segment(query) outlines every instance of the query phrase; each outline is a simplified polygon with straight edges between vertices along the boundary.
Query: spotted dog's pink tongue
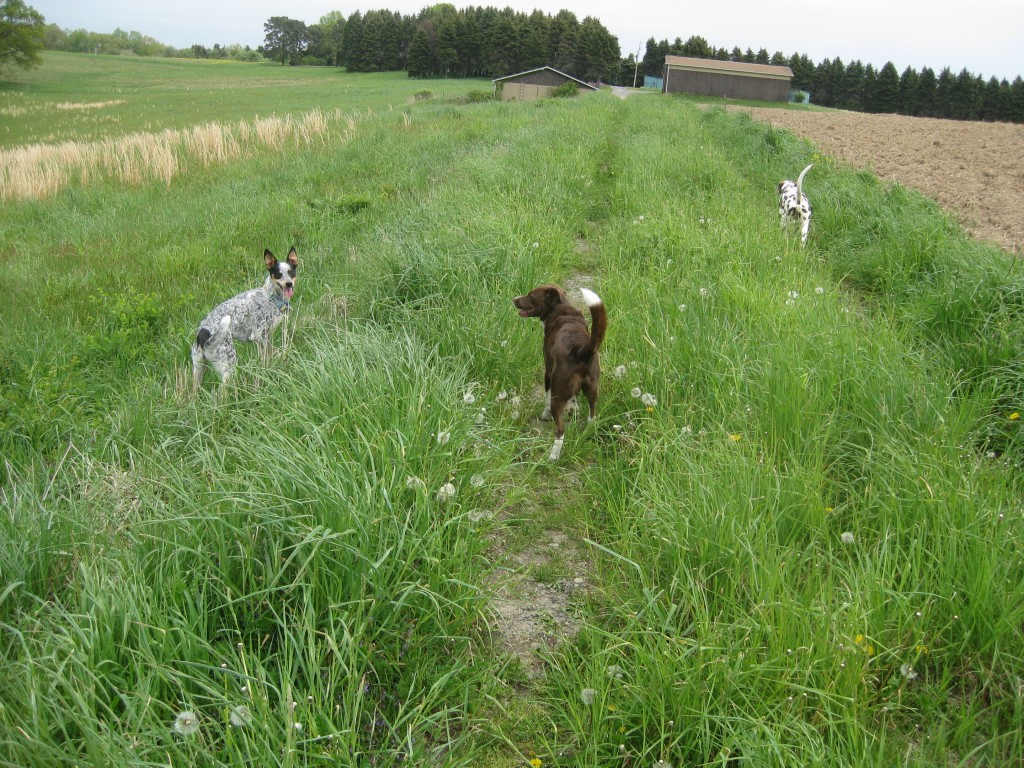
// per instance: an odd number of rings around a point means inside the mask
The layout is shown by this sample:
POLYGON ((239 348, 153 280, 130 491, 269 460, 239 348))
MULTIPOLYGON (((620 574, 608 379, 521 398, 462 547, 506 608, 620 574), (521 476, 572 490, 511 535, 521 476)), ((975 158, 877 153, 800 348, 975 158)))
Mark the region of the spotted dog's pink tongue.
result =
POLYGON ((290 300, 293 294, 293 287, 286 287, 282 289, 286 299, 290 300))

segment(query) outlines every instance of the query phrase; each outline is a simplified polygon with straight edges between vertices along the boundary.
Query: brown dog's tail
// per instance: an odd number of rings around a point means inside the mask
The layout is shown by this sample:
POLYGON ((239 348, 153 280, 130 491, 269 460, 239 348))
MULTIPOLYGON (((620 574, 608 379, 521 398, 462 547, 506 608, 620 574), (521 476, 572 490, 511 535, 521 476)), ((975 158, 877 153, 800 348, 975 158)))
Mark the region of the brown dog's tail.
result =
POLYGON ((587 288, 581 288, 580 290, 586 304, 590 310, 592 320, 590 332, 590 342, 579 350, 577 354, 582 361, 587 362, 597 353, 603 341, 607 327, 607 314, 602 300, 597 294, 587 288))

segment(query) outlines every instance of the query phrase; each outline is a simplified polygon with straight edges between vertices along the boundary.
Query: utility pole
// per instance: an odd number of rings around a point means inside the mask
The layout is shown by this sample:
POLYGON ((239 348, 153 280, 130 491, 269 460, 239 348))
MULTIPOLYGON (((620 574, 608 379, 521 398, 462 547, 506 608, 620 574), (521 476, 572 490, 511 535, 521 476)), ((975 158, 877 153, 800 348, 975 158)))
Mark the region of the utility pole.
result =
POLYGON ((636 82, 638 73, 639 61, 640 49, 642 44, 639 44, 637 53, 636 58, 636 63, 634 77, 633 87, 636 88, 636 82))

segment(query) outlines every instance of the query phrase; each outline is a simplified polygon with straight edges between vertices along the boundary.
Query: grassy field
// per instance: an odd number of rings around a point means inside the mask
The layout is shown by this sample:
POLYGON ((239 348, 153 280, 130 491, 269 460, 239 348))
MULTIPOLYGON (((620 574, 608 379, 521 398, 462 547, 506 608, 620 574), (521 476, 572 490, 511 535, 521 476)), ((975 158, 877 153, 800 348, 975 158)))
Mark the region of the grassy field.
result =
POLYGON ((127 57, 44 52, 44 65, 37 70, 8 72, 0 80, 0 148, 32 143, 89 142, 140 131, 151 132, 183 129, 211 121, 228 123, 273 115, 289 115, 316 109, 327 112, 338 109, 346 112, 387 109, 405 104, 419 91, 430 90, 439 98, 460 96, 473 89, 492 90, 489 81, 469 80, 422 81, 408 78, 403 72, 349 75, 342 69, 319 67, 291 67, 270 63, 253 64, 230 61, 127 57))
MULTIPOLYGON (((306 111, 346 107, 322 102, 336 80, 382 88, 351 112, 325 113, 321 128, 210 163, 182 162, 170 178, 76 177, 45 198, 8 198, 0 212, 0 385, 0 681, 0 765, 131 765, 770 766, 1009 766, 1024 763, 1024 480, 1020 411, 1024 409, 1024 280, 1006 254, 968 239, 931 201, 835 163, 784 133, 745 117, 656 96, 467 105, 439 97, 443 84, 231 64, 240 90, 269 72, 306 81, 306 111), (570 421, 560 462, 550 465, 551 425, 542 422, 540 325, 517 317, 510 298, 545 280, 595 289, 610 311, 597 422, 570 421), (263 247, 282 255, 294 244, 300 256, 291 348, 265 365, 246 347, 234 388, 189 393, 188 344, 212 305, 261 281, 263 247), (538 639, 526 654, 507 647, 492 595, 496 583, 563 593, 575 630, 556 643, 555 617, 518 612, 538 639), (774 185, 814 160, 806 185, 816 210, 807 250, 779 230, 774 185), (405 97, 425 87, 438 97, 410 105, 405 97)), ((33 103, 61 99, 42 70, 20 84, 17 98, 33 103)), ((258 110, 207 107, 195 120, 254 121, 258 110)), ((207 86, 187 67, 160 106, 207 86)), ((166 62, 118 61, 138 84, 166 62)), ((88 101, 119 98, 97 84, 88 101)))

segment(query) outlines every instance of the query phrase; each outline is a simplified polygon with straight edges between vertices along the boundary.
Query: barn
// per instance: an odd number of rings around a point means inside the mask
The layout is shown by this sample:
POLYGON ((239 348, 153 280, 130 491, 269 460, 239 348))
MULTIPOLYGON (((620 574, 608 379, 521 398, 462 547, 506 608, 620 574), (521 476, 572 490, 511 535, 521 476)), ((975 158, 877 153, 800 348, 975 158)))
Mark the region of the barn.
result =
POLYGON ((685 93, 705 96, 766 101, 787 102, 789 98, 793 73, 790 67, 675 56, 666 56, 663 74, 663 93, 685 93))
POLYGON ((599 90, 598 88, 553 68, 546 66, 492 80, 495 91, 501 101, 516 100, 531 100, 549 96, 554 89, 568 82, 574 82, 581 92, 590 92, 599 90))

